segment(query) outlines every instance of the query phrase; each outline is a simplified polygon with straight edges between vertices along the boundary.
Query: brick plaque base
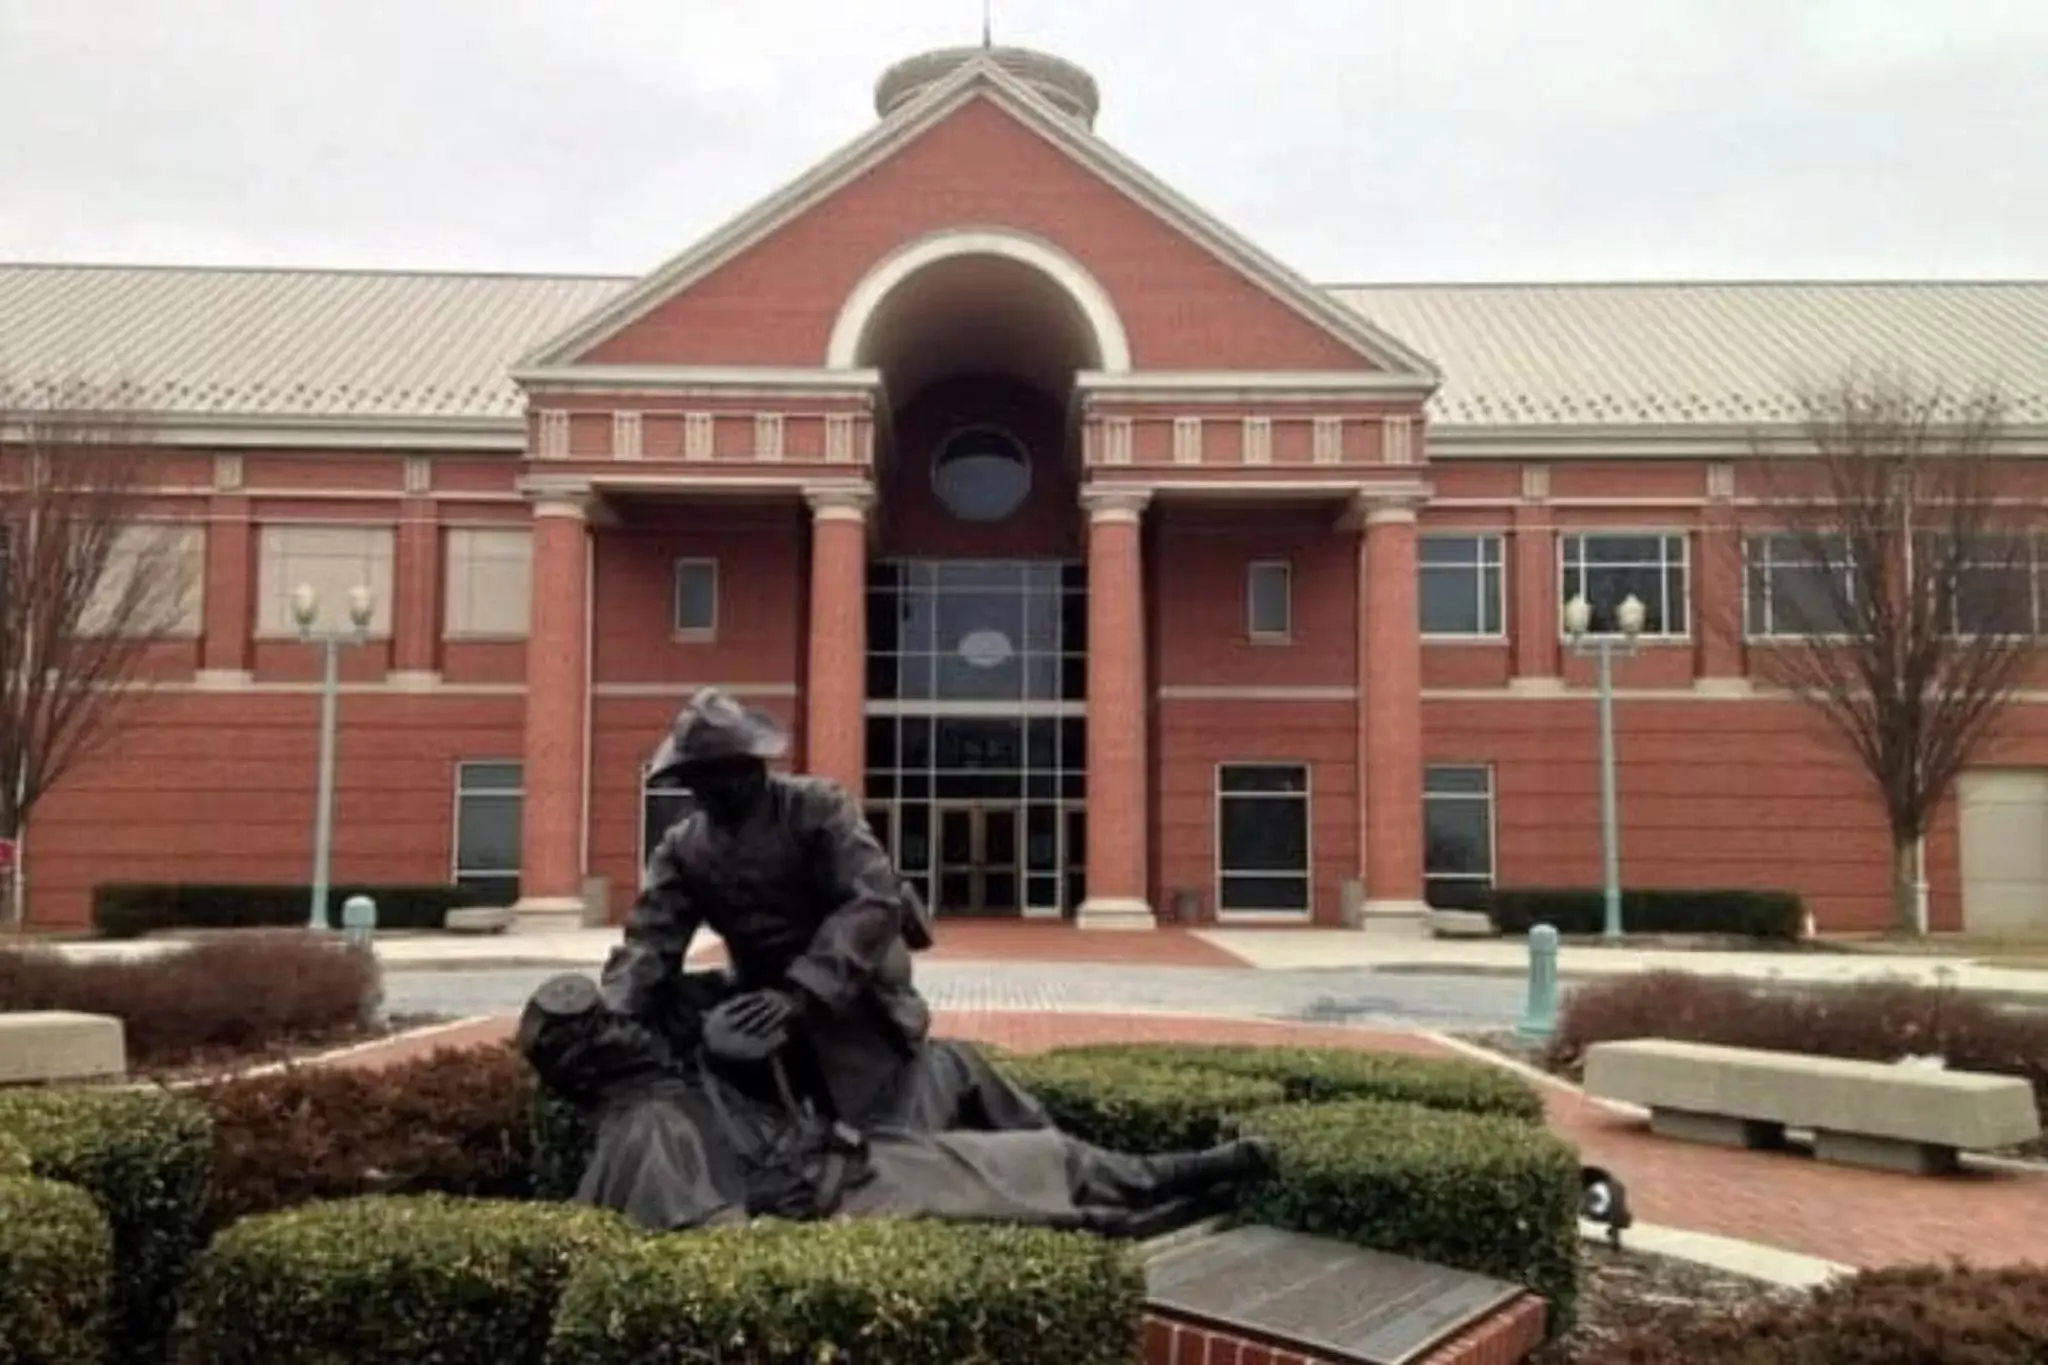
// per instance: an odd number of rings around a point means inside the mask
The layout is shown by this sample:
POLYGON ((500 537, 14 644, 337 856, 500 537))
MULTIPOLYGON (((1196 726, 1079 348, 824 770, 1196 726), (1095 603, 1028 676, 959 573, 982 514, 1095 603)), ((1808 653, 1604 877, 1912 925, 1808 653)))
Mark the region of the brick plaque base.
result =
POLYGON ((1325 1239, 1263 1227, 1242 1227, 1196 1236, 1160 1248, 1147 1261, 1146 1365, 1519 1365, 1541 1342, 1546 1322, 1543 1300, 1510 1283, 1325 1239))

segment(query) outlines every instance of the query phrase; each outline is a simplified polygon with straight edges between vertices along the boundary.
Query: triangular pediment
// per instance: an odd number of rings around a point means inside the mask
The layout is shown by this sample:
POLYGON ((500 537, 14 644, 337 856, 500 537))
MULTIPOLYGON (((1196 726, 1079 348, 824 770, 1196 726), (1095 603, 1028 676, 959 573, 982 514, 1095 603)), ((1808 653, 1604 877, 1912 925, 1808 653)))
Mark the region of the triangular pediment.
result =
MULTIPOLYGON (((786 270, 778 276, 764 268, 739 278, 783 239, 804 238, 815 255, 822 225, 859 219, 848 205, 863 184, 974 129, 982 138, 1007 138, 1042 164, 1041 173, 1071 175, 1074 195, 1117 199, 1121 212, 1202 267, 1204 286, 1173 305, 1183 311, 1228 292, 1279 361, 1247 362, 1237 368, 1371 372, 1433 388, 1438 374, 1430 361, 1344 306, 1163 184, 991 59, 970 60, 809 171, 652 272, 615 299, 554 337, 520 364, 520 373, 554 371, 581 364, 649 363, 825 366, 829 325, 812 337, 791 321, 789 336, 750 346, 742 336, 755 314, 788 318, 797 311, 765 296, 793 273, 821 279, 811 308, 836 308, 864 272, 907 237, 950 224, 928 222, 907 228, 895 240, 862 244, 857 268, 786 270), (685 316, 692 293, 708 299, 699 315, 685 316), (664 339, 677 339, 680 355, 669 357, 664 339)), ((999 170, 969 157, 960 168, 962 206, 953 208, 928 167, 918 173, 935 194, 901 196, 934 214, 966 213, 979 225, 1032 226, 999 222, 985 205, 972 204, 971 180, 989 181, 999 170)), ((1148 356, 1142 335, 1132 360, 1141 369, 1214 368, 1148 356)), ((1086 260, 1089 243, 1065 245, 1086 260)))

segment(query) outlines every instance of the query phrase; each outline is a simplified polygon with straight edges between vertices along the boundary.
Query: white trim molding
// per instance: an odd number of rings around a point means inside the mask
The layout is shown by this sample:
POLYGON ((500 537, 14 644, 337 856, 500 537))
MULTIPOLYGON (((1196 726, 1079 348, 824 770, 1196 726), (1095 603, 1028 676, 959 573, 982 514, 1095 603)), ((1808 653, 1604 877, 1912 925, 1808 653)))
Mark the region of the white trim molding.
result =
POLYGON ((1436 378, 1363 369, 1355 371, 1133 371, 1119 374, 1095 370, 1078 371, 1074 381, 1079 393, 1134 402, 1273 403, 1322 403, 1337 400, 1368 401, 1423 397, 1435 390, 1436 378))
POLYGON ((868 332, 875 315, 895 291, 929 266, 964 255, 1002 258, 1029 267, 1057 286, 1082 314, 1095 341, 1094 369, 1118 375, 1130 371, 1132 363, 1127 332, 1108 292, 1078 260, 1042 239, 1007 228, 977 227, 946 229, 905 243, 873 266, 848 295, 836 319, 827 347, 824 366, 833 372, 859 372, 868 332))
POLYGON ((1091 486, 1080 489, 1079 500, 1091 522, 1122 522, 1137 523, 1152 499, 1151 489, 1139 487, 1105 486, 1091 486))
POLYGON ((525 388, 555 391, 599 391, 615 395, 636 395, 745 397, 801 395, 807 397, 839 397, 871 401, 882 381, 879 370, 852 368, 830 371, 800 367, 630 364, 528 366, 512 371, 511 378, 525 388))

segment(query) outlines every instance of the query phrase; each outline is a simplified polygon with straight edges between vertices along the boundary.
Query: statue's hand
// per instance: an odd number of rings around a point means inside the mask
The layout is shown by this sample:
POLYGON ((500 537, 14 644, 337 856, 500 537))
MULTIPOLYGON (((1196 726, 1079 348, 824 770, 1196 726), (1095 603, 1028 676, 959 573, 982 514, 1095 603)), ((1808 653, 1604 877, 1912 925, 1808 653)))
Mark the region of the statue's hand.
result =
POLYGON ((704 1019, 704 1045, 715 1055, 735 1061, 758 1061, 778 1051, 788 1040, 790 1026, 798 1014, 798 1001, 792 994, 778 989, 766 989, 738 994, 714 1008, 704 1019))

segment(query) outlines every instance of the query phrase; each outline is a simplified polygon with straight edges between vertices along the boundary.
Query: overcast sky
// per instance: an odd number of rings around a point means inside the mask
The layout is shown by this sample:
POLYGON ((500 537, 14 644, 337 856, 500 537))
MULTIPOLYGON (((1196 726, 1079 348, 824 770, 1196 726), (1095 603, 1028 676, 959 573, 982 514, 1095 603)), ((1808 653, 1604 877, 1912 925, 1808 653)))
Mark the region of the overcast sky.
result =
MULTIPOLYGON (((1102 135, 1289 263, 1320 280, 2048 276, 2048 0, 994 0, 996 39, 1047 48, 1090 68, 1103 88, 1102 135)), ((982 0, 0 0, 0 259, 638 272, 669 256, 869 125, 873 80, 890 61, 926 47, 978 39, 982 0)))

